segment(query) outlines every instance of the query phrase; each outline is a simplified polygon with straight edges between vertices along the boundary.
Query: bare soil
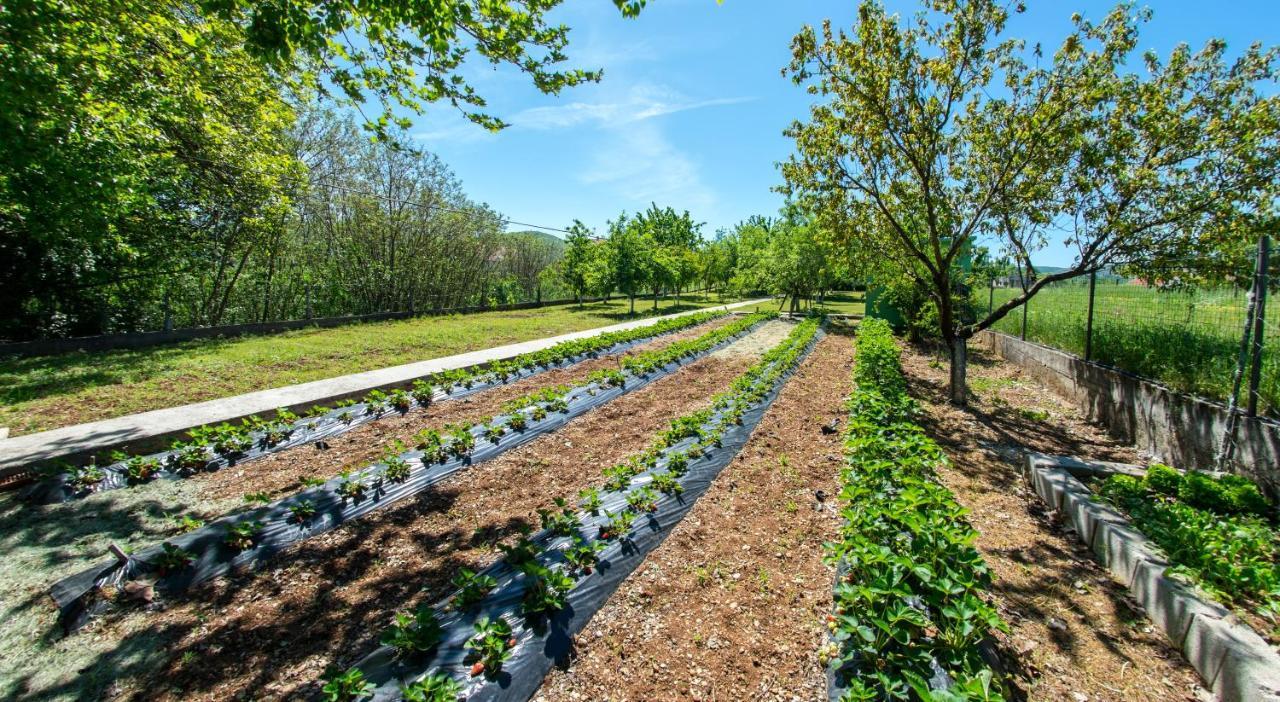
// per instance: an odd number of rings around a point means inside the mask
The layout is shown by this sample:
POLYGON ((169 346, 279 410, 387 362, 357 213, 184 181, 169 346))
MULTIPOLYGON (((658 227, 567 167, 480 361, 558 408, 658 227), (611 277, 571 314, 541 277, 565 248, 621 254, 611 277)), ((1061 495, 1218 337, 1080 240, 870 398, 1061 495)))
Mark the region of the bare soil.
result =
POLYGON ((922 422, 952 460, 938 475, 970 512, 968 519, 980 534, 976 545, 995 575, 994 600, 1012 632, 996 636, 1002 653, 1012 670, 1015 684, 1032 700, 1074 701, 1195 700, 1200 693, 1198 676, 1147 618, 1138 603, 1093 560, 1091 553, 1023 481, 1019 468, 1025 451, 1134 463, 1138 458, 1134 450, 1107 437, 1104 431, 1083 421, 1075 407, 1011 365, 982 350, 973 348, 969 373, 971 397, 967 410, 946 403, 947 367, 919 349, 907 348, 902 356, 912 394, 921 400, 927 415, 922 422))
POLYGON ((849 337, 830 335, 823 339, 781 392, 741 452, 661 546, 650 554, 579 636, 569 668, 551 672, 535 700, 825 700, 826 680, 816 655, 822 641, 822 622, 831 605, 832 573, 822 560, 822 544, 836 536, 840 522, 835 501, 841 450, 841 433, 823 433, 822 427, 842 418, 851 380, 852 343, 849 337))
POLYGON ((434 403, 426 408, 415 408, 404 414, 393 413, 326 441, 329 449, 321 450, 310 444, 266 456, 247 463, 193 476, 188 479, 200 481, 201 494, 212 500, 263 492, 274 498, 301 488, 300 480, 305 477, 329 478, 348 468, 357 469, 379 459, 398 440, 411 447, 418 432, 428 428, 440 428, 448 424, 469 423, 488 418, 500 412, 503 403, 547 387, 578 384, 597 369, 616 368, 622 356, 661 350, 677 342, 698 337, 727 323, 732 318, 726 316, 634 347, 625 352, 586 360, 568 367, 549 370, 533 376, 466 397, 434 403))
POLYGON ((415 498, 302 543, 253 573, 213 581, 160 612, 136 613, 96 634, 122 637, 113 654, 93 664, 133 678, 109 691, 114 698, 206 700, 291 698, 314 694, 317 680, 332 666, 347 667, 372 648, 394 612, 446 596, 451 576, 461 567, 482 568, 498 558, 496 544, 513 538, 518 527, 536 524, 535 510, 558 496, 572 497, 581 488, 601 482, 601 468, 643 448, 671 419, 702 406, 755 359, 748 357, 705 358, 571 422, 561 430, 459 474, 415 498), (150 650, 150 662, 137 662, 132 669, 118 658, 139 649, 150 650))

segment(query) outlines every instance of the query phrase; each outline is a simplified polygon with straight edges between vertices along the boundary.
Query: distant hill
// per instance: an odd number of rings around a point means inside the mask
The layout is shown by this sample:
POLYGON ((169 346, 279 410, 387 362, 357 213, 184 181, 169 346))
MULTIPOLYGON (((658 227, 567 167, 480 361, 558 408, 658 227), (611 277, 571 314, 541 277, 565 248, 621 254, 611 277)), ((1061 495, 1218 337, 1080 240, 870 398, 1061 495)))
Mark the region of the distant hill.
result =
POLYGON ((517 231, 507 232, 506 234, 511 236, 522 235, 526 235, 534 237, 541 240, 545 240, 555 246, 557 250, 562 251, 565 246, 565 242, 560 238, 550 233, 541 231, 531 230, 517 231))

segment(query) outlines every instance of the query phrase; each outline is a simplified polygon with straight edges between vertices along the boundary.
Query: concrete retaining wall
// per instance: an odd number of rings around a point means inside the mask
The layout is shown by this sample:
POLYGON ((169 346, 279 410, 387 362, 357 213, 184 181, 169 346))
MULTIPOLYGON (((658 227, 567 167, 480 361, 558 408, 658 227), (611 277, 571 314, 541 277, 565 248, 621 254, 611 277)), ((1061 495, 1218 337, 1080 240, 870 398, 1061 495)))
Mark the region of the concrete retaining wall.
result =
MULTIPOLYGON (((975 343, 991 350, 1078 405, 1090 421, 1101 423, 1117 438, 1134 444, 1137 448, 1177 467, 1211 469, 1228 414, 1224 405, 1174 391, 1151 380, 1038 344, 1021 340, 999 332, 987 331, 975 337, 975 343)), ((1233 471, 1256 479, 1274 498, 1280 496, 1280 424, 1270 419, 1240 417, 1233 471)))

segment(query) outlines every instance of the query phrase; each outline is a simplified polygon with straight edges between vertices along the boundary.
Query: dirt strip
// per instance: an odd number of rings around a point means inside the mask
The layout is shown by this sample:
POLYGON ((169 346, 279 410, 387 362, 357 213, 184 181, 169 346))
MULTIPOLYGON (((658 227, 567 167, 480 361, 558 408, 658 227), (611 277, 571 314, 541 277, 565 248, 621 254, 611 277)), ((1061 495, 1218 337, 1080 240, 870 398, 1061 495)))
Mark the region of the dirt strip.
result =
POLYGON ((996 575, 995 601, 1013 631, 997 638, 1018 677, 1015 681, 1031 700, 1072 701, 1194 700, 1205 694, 1194 671, 1147 618, 1137 603, 1095 563, 1088 548, 1067 531, 1021 478, 1019 449, 1105 460, 1139 462, 1134 450, 1109 439, 1102 430, 1083 421, 1073 406, 1009 364, 974 348, 969 370, 971 406, 965 411, 946 404, 946 367, 920 351, 907 348, 903 358, 912 394, 922 400, 926 413, 924 424, 953 461, 939 472, 941 480, 971 512, 968 519, 981 534, 976 545, 996 575))
POLYGON ((579 636, 569 668, 551 672, 535 700, 756 700, 825 699, 826 682, 816 654, 822 640, 822 622, 831 605, 831 571, 822 561, 822 543, 835 537, 840 523, 835 504, 842 435, 822 432, 823 426, 843 417, 851 380, 852 342, 849 336, 832 334, 823 339, 786 385, 742 451, 662 545, 650 555, 579 636))
MULTIPOLYGON (((703 359, 578 419, 561 430, 455 476, 436 489, 304 543, 258 572, 215 581, 162 611, 105 620, 90 636, 108 636, 119 642, 86 669, 90 677, 115 675, 127 679, 109 691, 109 697, 133 699, 285 699, 308 693, 330 665, 348 666, 373 647, 394 610, 443 597, 451 589, 448 582, 460 566, 478 569, 498 558, 497 543, 512 539, 518 527, 536 524, 535 508, 548 506, 554 496, 571 497, 581 488, 602 482, 600 469, 643 447, 675 417, 703 406, 759 356, 753 353, 703 359)), ((773 322, 740 342, 747 348, 753 335, 772 333, 773 322)))

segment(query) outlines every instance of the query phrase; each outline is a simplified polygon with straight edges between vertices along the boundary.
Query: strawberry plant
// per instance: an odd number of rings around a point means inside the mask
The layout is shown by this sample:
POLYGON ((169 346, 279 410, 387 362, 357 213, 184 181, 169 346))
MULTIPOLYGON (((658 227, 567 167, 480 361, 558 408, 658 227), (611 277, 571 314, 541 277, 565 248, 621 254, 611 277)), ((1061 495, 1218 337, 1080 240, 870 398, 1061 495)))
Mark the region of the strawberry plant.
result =
POLYGON ((559 611, 566 606, 568 594, 574 585, 574 579, 566 573, 531 562, 520 569, 526 576, 524 593, 521 604, 522 613, 527 617, 534 617, 559 611))
POLYGON ((404 702, 456 702, 463 694, 465 689, 462 684, 450 677, 441 673, 433 673, 420 680, 408 685, 401 687, 400 692, 404 702))
POLYGON ((578 495, 580 500, 579 505, 585 511, 593 515, 599 515, 602 503, 599 489, 589 487, 580 491, 578 495))
POLYGON ((354 502, 359 502, 367 495, 368 486, 360 480, 360 476, 356 476, 353 480, 351 471, 347 470, 339 474, 342 479, 337 488, 337 493, 344 499, 350 499, 354 502))
POLYGON ((312 488, 320 486, 326 483, 324 479, 313 476, 303 476, 299 478, 299 484, 305 488, 312 488))
POLYGON ((310 521, 315 515, 317 511, 315 504, 312 500, 302 500, 297 503, 289 507, 292 520, 299 524, 303 524, 310 521))
POLYGON ((606 477, 605 489, 614 492, 620 492, 627 489, 630 485, 632 478, 635 474, 631 466, 624 464, 618 464, 602 470, 602 474, 606 477))
POLYGON ((457 427, 450 432, 449 437, 450 441, 449 448, 451 454, 457 458, 461 459, 469 457, 474 448, 475 442, 475 437, 467 427, 457 427))
POLYGON ((681 477, 687 473, 688 469, 689 454, 678 452, 674 452, 668 456, 667 465, 667 469, 670 474, 677 477, 681 477))
POLYGON ((599 541, 587 541, 580 538, 575 538, 573 544, 564 549, 564 559, 574 573, 585 575, 591 574, 599 559, 597 554, 604 549, 604 544, 599 541))
POLYGON ((478 574, 463 567, 453 578, 450 583, 460 590, 454 596, 451 602, 453 607, 460 610, 468 608, 484 599, 497 584, 496 579, 491 576, 478 574))
POLYGON ((487 423, 482 426, 482 433, 485 438, 495 445, 499 443, 500 439, 506 432, 506 427, 500 424, 487 423))
POLYGON ((186 476, 204 469, 208 463, 208 452, 205 446, 197 443, 178 442, 173 446, 174 451, 167 460, 169 469, 186 476))
POLYGON ((569 409, 568 401, 562 397, 557 397, 552 399, 547 400, 543 405, 548 412, 568 413, 569 409))
POLYGON ((433 607, 424 603, 419 606, 413 614, 402 612, 394 615, 393 623, 384 631, 380 638, 380 644, 393 648, 398 656, 406 657, 427 652, 435 647, 443 638, 443 631, 433 607))
POLYGON ((603 387, 624 387, 625 383, 625 376, 622 371, 614 369, 603 369, 594 372, 588 376, 588 381, 599 385, 603 387))
POLYGON ((391 408, 403 414, 409 411, 413 405, 414 397, 402 389, 398 389, 391 392, 387 397, 387 401, 391 408))
POLYGON ((542 528, 557 536, 570 536, 576 533, 580 525, 576 513, 572 508, 567 506, 567 502, 562 498, 554 498, 556 509, 537 509, 542 528))
POLYGON ((416 448, 423 452, 422 460, 425 464, 445 462, 448 458, 449 452, 439 431, 432 429, 425 429, 415 434, 416 448))
POLYGON ((341 423, 346 424, 350 424, 354 418, 351 412, 347 410, 345 410, 339 414, 337 418, 341 423))
POLYGON ((607 519, 606 523, 600 527, 599 534, 599 538, 603 540, 608 540, 625 535, 631 527, 635 518, 635 513, 625 510, 616 513, 611 513, 606 510, 605 515, 607 519))
POLYGON ((254 547, 257 538, 265 526, 261 522, 253 521, 237 522, 229 526, 224 537, 224 543, 237 552, 244 551, 254 547))
POLYGON ((390 400, 387 394, 379 390, 371 390, 365 397, 363 401, 365 405, 367 414, 375 416, 379 416, 389 410, 391 406, 390 400))
POLYGON ((194 556, 189 552, 169 542, 164 542, 162 546, 162 551, 156 558, 153 565, 160 577, 179 572, 188 567, 194 561, 194 556))
POLYGON ((526 431, 528 418, 525 414, 519 412, 509 416, 506 426, 512 430, 518 432, 526 431))
POLYGON ((683 486, 680 484, 675 475, 669 472, 659 473, 654 475, 652 484, 658 491, 668 495, 676 495, 683 492, 683 486))
POLYGON ((412 397, 420 406, 425 407, 429 406, 432 402, 434 397, 435 388, 432 383, 420 379, 413 382, 411 393, 412 397))
POLYGON ((501 669, 503 662, 507 660, 516 644, 510 624, 503 618, 491 619, 483 615, 475 624, 475 634, 463 646, 472 653, 467 657, 475 661, 470 673, 474 676, 485 675, 491 677, 496 676, 501 669))
POLYGON ((547 417, 548 413, 547 409, 540 405, 535 405, 530 412, 530 417, 535 421, 542 421, 547 417))
POLYGON ((646 486, 633 490, 627 494, 626 499, 629 508, 638 513, 649 513, 657 510, 657 494, 650 488, 646 486))
POLYGON ((88 490, 97 485, 106 477, 104 471, 93 464, 71 468, 69 472, 70 476, 69 481, 72 486, 80 491, 88 490))
POLYGON ((174 519, 176 528, 179 533, 186 533, 202 527, 204 524, 203 520, 187 515, 183 515, 174 519))
POLYGON ((398 456, 388 456, 383 459, 385 467, 383 475, 386 479, 394 483, 402 483, 408 480, 411 470, 408 461, 398 456))
POLYGON ((375 686, 367 681, 362 671, 353 667, 342 673, 334 673, 327 677, 322 688, 322 697, 325 702, 356 702, 373 696, 375 686))
POLYGON ((270 504, 272 501, 270 494, 264 491, 258 491, 260 492, 248 493, 243 496, 246 503, 264 505, 270 504))
POLYGON ((542 552, 542 548, 528 538, 526 529, 514 544, 499 544, 498 548, 503 554, 508 563, 515 567, 519 567, 534 560, 542 552))
POLYGON ((147 482, 154 478, 161 468, 159 459, 153 457, 139 456, 129 457, 121 452, 113 453, 113 460, 122 461, 127 481, 131 486, 147 482))

